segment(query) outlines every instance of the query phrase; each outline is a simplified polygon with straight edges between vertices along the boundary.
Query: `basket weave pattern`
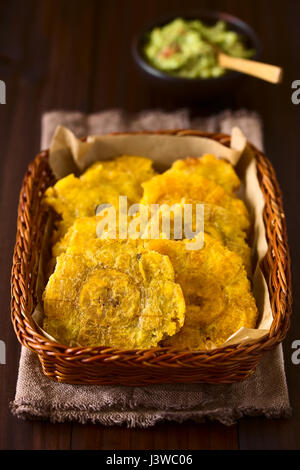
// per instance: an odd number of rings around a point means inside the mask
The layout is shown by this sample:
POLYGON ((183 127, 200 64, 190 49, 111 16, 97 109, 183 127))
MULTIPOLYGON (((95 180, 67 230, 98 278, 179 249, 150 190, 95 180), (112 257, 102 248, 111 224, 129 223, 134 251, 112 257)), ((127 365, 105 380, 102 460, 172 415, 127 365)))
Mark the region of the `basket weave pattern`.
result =
MULTIPOLYGON (((19 200, 16 245, 14 250, 11 283, 12 294, 11 307, 11 317, 16 334, 21 344, 38 354, 44 372, 49 378, 62 382, 77 384, 117 384, 136 386, 154 383, 191 382, 230 383, 242 380, 252 373, 265 352, 273 348, 284 339, 290 324, 291 304, 291 288, 290 259, 281 194, 273 167, 265 155, 252 146, 256 160, 259 182, 265 199, 264 220, 268 245, 268 251, 262 263, 262 267, 268 286, 273 314, 273 321, 269 334, 262 339, 246 344, 229 346, 206 352, 183 351, 169 348, 154 348, 146 350, 118 350, 106 347, 82 347, 72 348, 50 341, 39 332, 31 316, 36 305, 35 288, 43 233, 48 214, 46 209, 41 204, 43 194, 47 187, 55 182, 48 163, 48 151, 41 152, 29 166, 23 181, 19 200)), ((211 138, 225 145, 230 146, 230 135, 187 130, 158 132, 170 135, 191 135, 211 138)))

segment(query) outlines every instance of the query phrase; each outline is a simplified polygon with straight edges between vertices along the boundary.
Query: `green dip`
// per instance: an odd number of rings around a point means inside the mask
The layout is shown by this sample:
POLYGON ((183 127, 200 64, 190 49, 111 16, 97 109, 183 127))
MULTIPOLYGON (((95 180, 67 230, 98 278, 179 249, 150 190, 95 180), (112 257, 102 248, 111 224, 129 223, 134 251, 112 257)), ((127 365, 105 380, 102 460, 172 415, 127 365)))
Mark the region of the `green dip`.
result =
POLYGON ((228 30, 225 22, 219 21, 213 26, 208 26, 199 20, 186 21, 181 18, 177 18, 163 27, 153 29, 149 34, 147 42, 144 48, 145 55, 152 66, 162 71, 178 77, 193 78, 207 78, 218 77, 224 74, 226 70, 218 65, 217 61, 216 52, 211 44, 216 45, 221 51, 235 57, 246 58, 251 58, 255 54, 255 50, 247 49, 243 43, 240 35, 233 31, 228 30))

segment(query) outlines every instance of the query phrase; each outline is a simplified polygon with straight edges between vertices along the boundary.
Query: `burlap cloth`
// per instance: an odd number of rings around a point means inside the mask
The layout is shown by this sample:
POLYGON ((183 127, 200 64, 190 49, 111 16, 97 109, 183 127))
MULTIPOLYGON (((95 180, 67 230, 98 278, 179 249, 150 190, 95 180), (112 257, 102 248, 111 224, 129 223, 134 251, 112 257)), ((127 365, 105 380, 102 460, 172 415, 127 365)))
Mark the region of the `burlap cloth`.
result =
MULTIPOLYGON (((241 383, 226 385, 193 384, 155 385, 140 387, 110 386, 81 386, 62 384, 51 381, 43 375, 37 355, 22 347, 15 400, 11 405, 12 411, 16 416, 24 418, 49 419, 55 423, 69 420, 98 423, 109 425, 125 423, 129 426, 147 427, 164 420, 171 420, 179 422, 189 419, 200 421, 205 418, 214 419, 228 425, 245 415, 264 415, 269 418, 289 416, 291 412, 283 361, 282 347, 280 346, 273 351, 266 354, 253 375, 241 383)), ((228 111, 216 116, 205 118, 190 119, 189 112, 185 109, 174 112, 148 111, 130 117, 119 110, 110 110, 88 116, 78 112, 49 112, 44 115, 42 121, 42 135, 41 148, 47 148, 57 124, 61 124, 68 127, 78 136, 116 131, 177 128, 190 128, 229 133, 234 125, 238 125, 255 145, 262 149, 262 132, 260 118, 255 114, 242 111, 232 113, 228 111)))

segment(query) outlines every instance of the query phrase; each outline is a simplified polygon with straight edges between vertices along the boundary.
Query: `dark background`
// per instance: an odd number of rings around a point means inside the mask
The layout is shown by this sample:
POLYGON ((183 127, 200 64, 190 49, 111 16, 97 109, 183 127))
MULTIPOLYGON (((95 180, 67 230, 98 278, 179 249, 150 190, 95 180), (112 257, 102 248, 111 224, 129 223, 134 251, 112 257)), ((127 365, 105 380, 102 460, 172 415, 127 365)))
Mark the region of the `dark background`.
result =
POLYGON ((145 430, 73 424, 55 424, 19 421, 10 414, 8 405, 14 396, 20 348, 10 322, 9 306, 10 296, 9 274, 15 237, 17 201, 22 177, 28 164, 39 150, 41 113, 51 109, 68 109, 92 112, 113 107, 120 107, 132 111, 153 107, 171 108, 176 105, 165 96, 150 91, 135 69, 129 50, 132 38, 145 22, 170 13, 177 9, 203 7, 222 10, 238 16, 253 26, 263 42, 263 60, 283 66, 285 73, 283 84, 276 86, 250 78, 231 96, 194 109, 195 113, 206 113, 228 106, 235 108, 244 107, 257 110, 263 118, 264 126, 265 149, 275 168, 283 191, 292 259, 294 286, 299 279, 300 256, 298 244, 299 232, 299 215, 298 206, 299 192, 298 173, 299 169, 300 106, 291 104, 291 81, 300 78, 299 56, 300 46, 300 1, 244 0, 171 1, 157 0, 108 1, 44 0, 0 1, 0 78, 7 84, 7 105, 0 105, 0 190, 1 194, 0 215, 0 295, 1 303, 0 326, 0 339, 5 341, 7 348, 7 364, 0 366, 0 449, 7 449, 228 449, 300 449, 300 367, 291 363, 291 344, 294 339, 300 339, 299 300, 295 286, 292 326, 284 344, 288 383, 294 416, 288 420, 268 420, 264 418, 248 418, 229 428, 214 422, 203 424, 189 422, 182 424, 166 423, 145 430))

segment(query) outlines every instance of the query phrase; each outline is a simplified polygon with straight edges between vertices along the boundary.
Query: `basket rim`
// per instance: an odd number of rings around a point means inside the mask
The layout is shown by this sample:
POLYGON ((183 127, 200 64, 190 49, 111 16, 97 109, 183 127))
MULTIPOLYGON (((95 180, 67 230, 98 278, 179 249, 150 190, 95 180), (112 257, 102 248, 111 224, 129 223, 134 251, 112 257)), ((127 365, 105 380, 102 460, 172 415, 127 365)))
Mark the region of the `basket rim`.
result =
MULTIPOLYGON (((280 235, 285 251, 285 263, 284 270, 286 279, 286 307, 278 326, 275 317, 269 283, 263 268, 263 273, 268 286, 273 316, 273 320, 270 330, 264 337, 257 340, 249 340, 238 344, 219 347, 212 350, 191 350, 168 347, 158 347, 147 349, 138 349, 122 350, 103 346, 87 347, 72 347, 52 341, 39 332, 38 326, 32 322, 31 316, 34 306, 33 304, 30 314, 23 309, 21 323, 13 303, 14 271, 17 263, 22 263, 19 227, 24 211, 24 203, 21 196, 28 191, 28 178, 31 174, 33 167, 43 161, 48 161, 49 149, 42 150, 29 165, 22 184, 18 209, 18 221, 17 238, 14 250, 11 280, 11 317, 15 332, 20 343, 39 354, 45 355, 52 354, 62 358, 71 357, 87 364, 92 361, 99 359, 106 363, 113 361, 127 362, 133 360, 135 365, 148 363, 148 360, 153 367, 156 361, 164 359, 171 365, 175 362, 184 366, 192 367, 191 360, 197 361, 202 360, 204 365, 221 355, 229 359, 239 355, 242 349, 244 353, 258 354, 262 351, 270 349, 283 340, 289 327, 292 301, 291 286, 290 258, 281 193, 273 167, 264 153, 259 150, 251 143, 247 141, 255 156, 257 170, 259 165, 269 170, 272 180, 267 181, 267 193, 274 193, 276 197, 276 205, 282 221, 280 235)), ((149 131, 114 132, 105 135, 125 135, 154 134, 207 137, 219 141, 228 147, 232 136, 217 132, 208 132, 186 129, 165 129, 167 130, 149 131)), ((270 255, 269 250, 270 245, 268 240, 268 251, 261 263, 261 266, 270 255)), ((259 181, 266 203, 266 197, 262 187, 264 176, 259 181)), ((264 220, 267 233, 265 213, 266 205, 264 211, 264 220)), ((241 362, 247 361, 247 357, 241 358, 241 362)), ((85 136, 80 140, 87 140, 85 136)))

